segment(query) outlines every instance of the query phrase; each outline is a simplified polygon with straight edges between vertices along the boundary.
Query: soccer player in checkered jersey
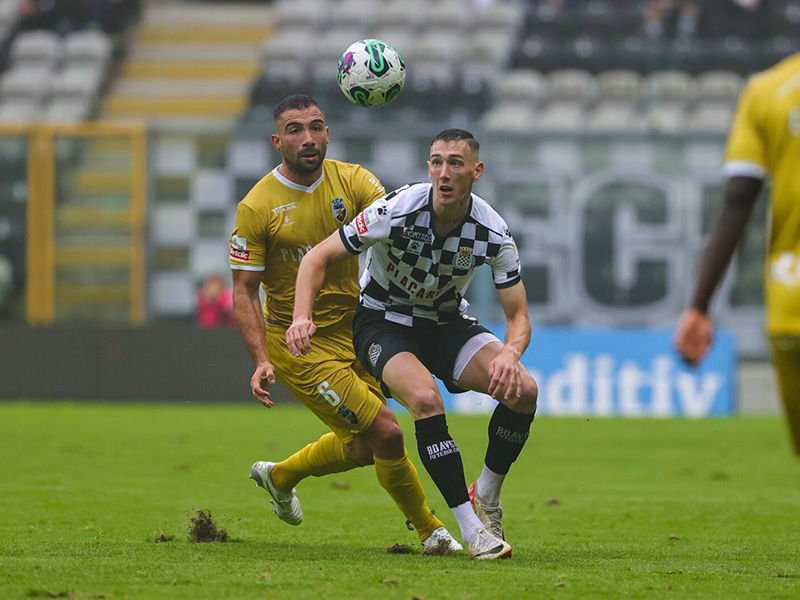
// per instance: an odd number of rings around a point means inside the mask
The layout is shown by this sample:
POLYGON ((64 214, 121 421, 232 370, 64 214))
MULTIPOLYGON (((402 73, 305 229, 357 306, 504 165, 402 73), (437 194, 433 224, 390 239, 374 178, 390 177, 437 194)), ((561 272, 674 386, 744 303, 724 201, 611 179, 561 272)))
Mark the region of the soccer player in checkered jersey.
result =
POLYGON ((234 311, 239 330, 257 366, 250 381, 253 394, 267 409, 273 405, 268 386, 278 379, 332 430, 281 462, 258 461, 251 467, 251 477, 270 494, 276 515, 288 524, 299 525, 303 515, 294 487, 305 478, 344 471, 373 463, 378 479, 416 530, 427 554, 462 549, 428 507, 417 472, 404 447, 402 430, 386 403, 377 381, 363 369, 354 355, 351 325, 358 297, 358 264, 355 260, 339 265, 326 282, 314 316, 320 326, 316 355, 297 360, 288 352, 284 332, 291 323, 296 275, 302 255, 385 193, 379 181, 363 167, 324 158, 330 136, 322 111, 311 97, 296 94, 281 101, 274 111, 276 133, 270 137, 274 147, 282 154, 282 163, 257 183, 238 206, 235 230, 231 238, 230 260, 234 285, 234 311), (263 310, 259 298, 259 287, 266 295, 263 310))
POLYGON ((765 270, 766 329, 769 339, 795 455, 800 456, 800 53, 795 53, 769 69, 751 77, 739 100, 733 124, 728 138, 723 169, 727 177, 722 208, 705 250, 690 307, 683 313, 676 335, 676 348, 688 363, 697 364, 703 359, 713 341, 712 323, 708 315, 711 299, 743 234, 765 179, 771 180, 771 201, 769 207, 769 234, 765 270))
POLYGON ((328 268, 368 249, 366 269, 362 277, 360 302, 353 325, 354 346, 359 360, 382 384, 386 392, 405 406, 414 417, 418 448, 422 462, 454 514, 473 559, 509 558, 513 550, 503 537, 500 491, 505 477, 526 442, 536 409, 537 385, 519 360, 530 340, 531 331, 525 290, 520 278, 519 255, 505 222, 485 200, 472 193, 473 184, 480 179, 485 167, 479 159, 479 144, 468 131, 448 128, 433 139, 427 168, 432 183, 408 185, 373 203, 346 226, 310 251, 303 259, 298 274, 293 322, 287 333, 287 345, 294 356, 303 357, 312 351, 311 338, 316 332, 312 309, 328 268), (432 375, 438 376, 452 393, 473 390, 490 394, 498 403, 489 424, 489 440, 483 469, 478 479, 467 489, 460 451, 448 432, 442 397, 432 375), (468 305, 462 294, 479 265, 489 264, 507 322, 504 344, 467 314, 468 305))

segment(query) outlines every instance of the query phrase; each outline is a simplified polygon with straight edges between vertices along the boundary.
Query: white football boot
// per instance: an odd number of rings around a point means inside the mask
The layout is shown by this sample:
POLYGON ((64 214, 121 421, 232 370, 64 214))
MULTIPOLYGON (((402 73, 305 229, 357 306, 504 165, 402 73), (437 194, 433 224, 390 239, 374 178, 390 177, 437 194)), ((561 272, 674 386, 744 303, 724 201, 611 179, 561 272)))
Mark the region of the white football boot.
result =
POLYGON ((468 543, 470 558, 478 560, 487 560, 508 558, 512 556, 512 547, 505 541, 493 535, 485 529, 481 529, 469 545, 468 543))
POLYGON ((477 516, 491 534, 503 540, 505 540, 502 524, 502 518, 503 514, 500 502, 495 505, 483 503, 476 492, 477 481, 471 484, 468 488, 469 499, 477 516))
POLYGON ((463 550, 463 546, 456 540, 452 536, 445 527, 439 527, 432 532, 426 539, 422 541, 423 549, 422 555, 445 555, 457 551, 463 550))
POLYGON ((274 513, 278 516, 278 518, 291 525, 299 525, 302 521, 303 515, 301 506, 294 489, 290 492, 282 492, 275 487, 271 479, 271 473, 276 463, 260 461, 252 465, 249 477, 255 481, 257 486, 264 488, 270 495, 274 513))

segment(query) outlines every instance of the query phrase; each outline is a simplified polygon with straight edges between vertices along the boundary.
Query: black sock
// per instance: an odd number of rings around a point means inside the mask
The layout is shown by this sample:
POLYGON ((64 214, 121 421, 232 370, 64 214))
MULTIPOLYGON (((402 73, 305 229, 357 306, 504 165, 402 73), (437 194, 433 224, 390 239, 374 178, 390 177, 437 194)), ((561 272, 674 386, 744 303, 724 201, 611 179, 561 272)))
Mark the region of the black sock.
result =
POLYGON ((454 507, 469 501, 461 456, 457 446, 449 434, 445 415, 441 414, 415 421, 416 435, 419 454, 424 466, 450 508, 454 507))
POLYGON ((507 474, 512 463, 516 460, 528 438, 531 425, 535 414, 524 414, 513 411, 499 402, 489 422, 489 441, 485 461, 486 466, 492 471, 499 474, 507 474))

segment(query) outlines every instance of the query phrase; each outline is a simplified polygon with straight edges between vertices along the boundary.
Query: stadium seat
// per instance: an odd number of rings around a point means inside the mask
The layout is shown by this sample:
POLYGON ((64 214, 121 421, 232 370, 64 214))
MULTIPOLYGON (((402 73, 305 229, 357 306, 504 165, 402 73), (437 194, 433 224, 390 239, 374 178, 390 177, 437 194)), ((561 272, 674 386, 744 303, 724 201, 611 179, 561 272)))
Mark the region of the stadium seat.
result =
POLYGON ((585 107, 582 101, 576 101, 568 103, 551 103, 537 114, 534 126, 537 129, 551 131, 576 132, 581 131, 584 127, 586 116, 585 107))
POLYGON ((588 130, 598 132, 629 132, 640 131, 644 129, 644 123, 634 104, 629 102, 608 101, 599 103, 586 117, 586 126, 588 130))
POLYGON ((648 128, 656 132, 663 133, 674 133, 683 131, 686 124, 686 112, 683 103, 679 102, 673 103, 663 103, 650 106, 646 112, 645 119, 648 128))
POLYGON ((65 98, 93 98, 97 96, 102 80, 102 71, 96 66, 88 65, 74 67, 69 66, 55 75, 52 80, 52 93, 54 97, 65 98))
POLYGON ((688 115, 686 128, 690 131, 696 131, 726 133, 729 130, 733 119, 733 104, 727 101, 708 102, 698 105, 695 110, 688 115))
POLYGON ((3 101, 0 105, 0 123, 14 124, 15 123, 22 124, 30 122, 37 118, 40 109, 39 105, 26 101, 3 101))
POLYGON ((552 72, 547 77, 549 88, 550 99, 554 102, 569 102, 587 105, 596 98, 597 90, 597 82, 590 72, 574 69, 567 69, 552 72))
POLYGON ((262 52, 262 57, 266 64, 279 60, 306 61, 311 59, 317 37, 317 31, 311 27, 295 26, 279 30, 277 34, 265 40, 262 52))
POLYGON ((732 103, 736 101, 743 87, 744 83, 743 78, 735 72, 729 71, 709 71, 698 75, 695 79, 696 83, 697 97, 699 101, 727 101, 732 103))
POLYGON ((724 143, 721 141, 699 141, 686 144, 685 151, 685 167, 690 171, 703 174, 716 173, 720 171, 723 162, 724 150, 724 143))
POLYGON ((643 86, 643 79, 641 75, 634 71, 617 69, 602 72, 596 76, 597 86, 598 98, 605 101, 630 102, 637 102, 641 98, 643 86))
POLYGON ((170 137, 172 138, 158 140, 150 147, 154 157, 152 163, 155 174, 172 176, 179 175, 189 175, 197 169, 198 161, 197 150, 193 140, 189 138, 170 137))
POLYGON ((490 31, 495 36, 499 30, 507 33, 512 32, 520 25, 523 15, 522 11, 519 6, 509 2, 496 2, 477 9, 472 16, 473 25, 477 31, 490 31))
POLYGON ((433 2, 428 4, 424 12, 424 20, 419 24, 427 29, 447 31, 453 33, 460 33, 468 24, 469 11, 464 10, 461 2, 446 0, 441 0, 438 2, 433 2))
POLYGON ((695 86, 692 78, 688 73, 677 71, 666 71, 650 74, 646 80, 646 94, 649 101, 658 103, 669 102, 678 102, 682 103, 692 100, 695 94, 695 86))
POLYGON ((254 176, 259 178, 265 175, 272 167, 269 153, 266 141, 255 139, 233 139, 227 150, 227 158, 226 162, 228 170, 235 175, 241 175, 254 176))
POLYGON ((372 28, 379 7, 374 0, 341 0, 340 2, 332 3, 323 23, 326 28, 335 29, 358 29, 363 33, 359 36, 351 41, 372 37, 367 34, 372 28))
POLYGON ((185 271, 163 271, 153 273, 149 279, 149 303, 154 313, 166 317, 177 317, 194 315, 196 311, 195 298, 197 287, 193 275, 185 271))
POLYGON ((285 0, 276 4, 275 9, 275 15, 276 29, 279 30, 286 28, 299 27, 316 28, 325 16, 325 12, 321 8, 319 3, 315 0, 285 0))
POLYGON ((531 106, 538 106, 547 98, 548 90, 548 83, 544 76, 534 71, 525 69, 518 69, 505 72, 496 82, 495 93, 500 102, 523 104, 527 103, 531 106))
POLYGON ((158 204, 151 209, 150 225, 151 229, 150 234, 153 244, 157 246, 170 247, 188 245, 192 244, 198 236, 198 220, 195 208, 187 204, 158 204))
POLYGON ((52 72, 49 68, 40 66, 31 67, 24 65, 14 67, 5 73, 0 80, 0 98, 14 102, 23 102, 28 101, 34 104, 39 104, 46 100, 50 93, 52 81, 52 72))
POLYGON ((56 98, 51 101, 44 111, 43 120, 54 123, 73 123, 82 121, 88 119, 91 114, 93 97, 85 98, 56 98))
POLYGON ((189 201, 192 206, 204 210, 214 210, 223 211, 229 207, 229 199, 234 196, 233 181, 226 171, 205 169, 197 171, 191 179, 189 197, 189 201))
POLYGON ((408 2, 404 0, 392 0, 383 5, 376 15, 374 25, 377 30, 391 30, 395 29, 408 31, 413 30, 424 17, 426 6, 420 2, 408 2))
POLYGON ((526 103, 501 103, 487 111, 483 118, 482 124, 487 131, 493 133, 525 132, 534 130, 536 126, 537 116, 530 104, 526 103))
POLYGON ((534 148, 534 164, 538 165, 543 171, 570 174, 578 174, 585 168, 580 143, 571 140, 553 139, 545 139, 534 148))
POLYGON ((189 247, 189 262, 190 272, 196 277, 203 278, 212 275, 218 274, 225 268, 229 251, 227 240, 218 238, 199 238, 189 247))
POLYGON ((62 53, 62 47, 61 38, 53 32, 42 30, 20 33, 13 41, 10 52, 11 61, 14 66, 43 67, 53 68, 60 60, 62 53))
POLYGON ((463 35, 451 29, 430 28, 417 39, 415 51, 416 56, 415 64, 422 62, 434 62, 455 63, 462 54, 466 46, 463 35))
POLYGON ((66 38, 64 45, 65 62, 70 66, 93 66, 103 69, 107 67, 111 59, 113 48, 112 42, 108 35, 100 31, 93 30, 70 33, 66 38))

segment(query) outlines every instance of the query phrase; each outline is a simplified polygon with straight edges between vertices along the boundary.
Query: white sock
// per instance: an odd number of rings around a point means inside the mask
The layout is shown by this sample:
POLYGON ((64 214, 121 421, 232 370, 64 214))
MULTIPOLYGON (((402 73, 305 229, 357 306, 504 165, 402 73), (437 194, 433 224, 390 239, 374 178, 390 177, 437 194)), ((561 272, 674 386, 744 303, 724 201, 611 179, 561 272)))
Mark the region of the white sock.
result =
POLYGON ((479 531, 485 528, 481 521, 478 519, 470 502, 466 502, 455 507, 451 508, 460 528, 463 540, 468 544, 472 542, 479 531))
POLYGON ((485 465, 484 465, 481 473, 476 483, 476 493, 480 499, 485 504, 494 505, 500 502, 500 494, 505 475, 496 473, 491 470, 485 465))

